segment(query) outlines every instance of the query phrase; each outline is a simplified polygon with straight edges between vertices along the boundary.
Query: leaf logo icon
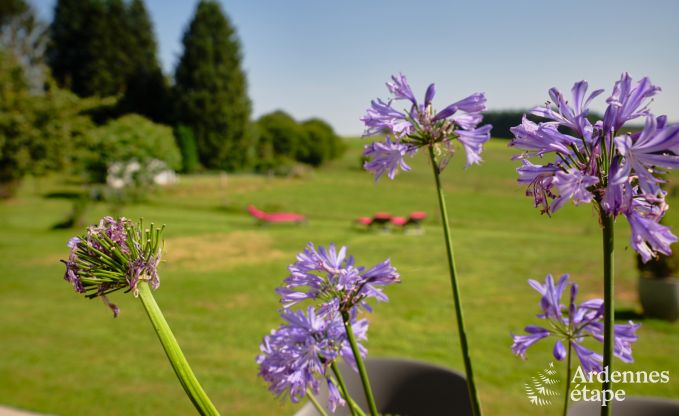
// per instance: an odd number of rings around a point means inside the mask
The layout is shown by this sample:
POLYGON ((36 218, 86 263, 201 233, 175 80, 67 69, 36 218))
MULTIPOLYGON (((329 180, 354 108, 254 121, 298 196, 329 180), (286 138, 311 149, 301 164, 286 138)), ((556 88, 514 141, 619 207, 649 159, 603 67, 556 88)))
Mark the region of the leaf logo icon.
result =
POLYGON ((544 406, 551 405, 553 399, 560 394, 553 388, 556 384, 561 383, 559 379, 554 377, 557 372, 552 361, 545 370, 540 372, 534 377, 532 377, 530 382, 523 385, 526 392, 527 397, 532 404, 538 406, 544 406))

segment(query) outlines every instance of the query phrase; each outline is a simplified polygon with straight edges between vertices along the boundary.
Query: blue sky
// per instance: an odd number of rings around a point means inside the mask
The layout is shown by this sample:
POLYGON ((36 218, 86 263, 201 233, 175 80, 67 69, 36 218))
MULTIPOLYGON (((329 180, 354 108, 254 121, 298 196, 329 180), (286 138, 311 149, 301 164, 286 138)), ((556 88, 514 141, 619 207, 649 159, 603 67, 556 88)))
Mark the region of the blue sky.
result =
MULTIPOLYGON (((679 38, 679 2, 669 0, 623 1, 466 1, 358 1, 267 0, 233 1, 221 0, 222 6, 237 29, 243 48, 244 60, 255 116, 280 108, 299 119, 317 116, 328 120, 340 134, 355 135, 362 133, 360 118, 373 98, 387 96, 384 84, 392 73, 404 72, 417 94, 422 94, 430 81, 437 84, 436 107, 441 108, 473 92, 482 91, 487 95, 489 109, 519 109, 543 103, 547 98, 547 89, 555 86, 567 91, 576 80, 587 79, 593 87, 609 90, 624 70, 636 78, 647 76, 664 90, 653 103, 654 112, 668 114, 671 120, 679 121, 679 51, 676 43, 679 38)), ((146 0, 155 28, 162 65, 170 75, 181 53, 181 37, 192 16, 197 1, 163 0, 146 0)), ((31 0, 45 20, 51 18, 55 0, 31 0)), ((594 110, 604 108, 605 94, 593 106, 594 110)))

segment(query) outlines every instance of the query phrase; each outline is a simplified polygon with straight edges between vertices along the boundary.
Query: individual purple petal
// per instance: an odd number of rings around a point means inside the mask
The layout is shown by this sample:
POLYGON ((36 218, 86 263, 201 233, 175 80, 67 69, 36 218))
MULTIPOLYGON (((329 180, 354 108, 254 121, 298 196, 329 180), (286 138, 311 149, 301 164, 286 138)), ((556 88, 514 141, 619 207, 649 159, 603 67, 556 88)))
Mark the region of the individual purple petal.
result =
POLYGON ((397 76, 393 75, 392 77, 392 82, 387 82, 386 84, 389 90, 394 96, 395 100, 400 100, 405 99, 410 101, 415 106, 417 106, 417 103, 411 88, 408 83, 406 78, 402 73, 397 76))
POLYGON ((328 396, 328 405, 330 411, 334 413, 338 405, 340 406, 344 406, 346 402, 342 397, 337 387, 333 381, 329 378, 327 378, 328 396))
POLYGON ((476 93, 467 97, 448 106, 439 112, 434 116, 433 121, 442 120, 451 116, 458 111, 463 111, 467 113, 479 113, 485 110, 486 99, 484 93, 476 93))
POLYGON ((81 240, 80 238, 76 236, 77 237, 72 237, 67 243, 67 247, 71 249, 75 249, 81 240))
POLYGON ((466 158, 466 167, 480 163, 482 159, 480 155, 483 149, 483 144, 490 139, 490 131, 492 127, 491 125, 486 125, 474 130, 457 130, 458 140, 462 143, 465 150, 466 158))
POLYGON ((550 331, 544 328, 536 326, 527 326, 524 330, 530 334, 526 335, 512 335, 513 340, 512 351, 515 355, 519 356, 525 360, 525 355, 528 348, 540 340, 550 335, 550 331))
POLYGON ((431 84, 430 84, 425 93, 425 97, 424 104, 425 108, 430 105, 435 95, 435 84, 433 83, 431 84))
POLYGON ((405 162, 404 157, 407 155, 412 157, 416 151, 416 148, 398 141, 392 141, 390 137, 387 137, 384 142, 375 142, 365 146, 363 155, 372 159, 364 163, 365 169, 374 173, 376 182, 385 172, 390 179, 394 179, 399 167, 402 171, 409 171, 410 167, 405 162))
POLYGON ((376 265, 361 275, 362 279, 372 285, 388 285, 396 283, 400 283, 400 275, 397 271, 391 264, 389 259, 388 259, 376 265))
POLYGON ((640 254, 644 263, 648 261, 655 256, 657 252, 667 255, 671 254, 670 245, 677 241, 677 237, 671 233, 670 228, 660 224, 653 220, 641 215, 635 210, 625 214, 631 228, 631 236, 630 243, 634 250, 640 254))
POLYGON ((597 373, 601 371, 602 356, 582 346, 576 341, 571 341, 571 345, 575 352, 581 364, 582 369, 586 373, 595 372, 597 373))
POLYGON ((553 351, 553 355, 557 360, 562 361, 566 356, 566 350, 561 340, 557 339, 554 345, 553 351))
POLYGON ((483 117, 480 113, 466 113, 458 112, 453 114, 449 119, 453 121, 458 126, 465 130, 471 130, 475 129, 478 124, 482 121, 483 117))

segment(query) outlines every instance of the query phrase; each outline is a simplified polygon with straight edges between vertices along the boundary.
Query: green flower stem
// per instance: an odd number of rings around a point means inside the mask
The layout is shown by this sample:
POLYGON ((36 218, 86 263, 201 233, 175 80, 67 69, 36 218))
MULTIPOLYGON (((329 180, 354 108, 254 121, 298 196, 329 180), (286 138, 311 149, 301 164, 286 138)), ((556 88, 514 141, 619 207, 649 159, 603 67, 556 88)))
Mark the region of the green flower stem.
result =
POLYGON ((307 388, 307 396, 321 416, 328 416, 328 415, 320 404, 314 396, 312 391, 310 390, 312 389, 307 388))
POLYGON ((331 369, 332 369, 337 381, 339 385, 340 390, 346 401, 348 405, 351 412, 352 416, 357 416, 357 410, 358 406, 353 401, 349 395, 348 390, 341 374, 338 368, 336 363, 333 361, 331 365, 331 369))
POLYGON ((356 412, 358 416, 366 416, 366 415, 362 410, 358 404, 350 397, 349 396, 348 401, 352 407, 356 412))
POLYGON ((346 333, 357 365, 363 388, 370 411, 371 416, 379 416, 377 408, 371 388, 366 368, 360 353, 353 331, 350 321, 350 315, 346 312, 342 312, 342 316, 346 333))
POLYGON ((169 326, 155 300, 147 281, 140 281, 137 286, 139 293, 139 297, 154 328, 170 362, 183 388, 198 411, 200 415, 218 416, 219 413, 202 388, 190 367, 179 346, 169 326))
MULTIPOLYGON (((603 369, 608 368, 608 374, 611 374, 612 368, 614 328, 614 265, 613 261, 614 257, 614 227, 613 216, 605 213, 600 206, 601 220, 603 227, 603 245, 604 267, 604 334, 603 369)), ((601 416, 609 416, 611 413, 612 402, 608 402, 606 406, 601 406, 601 416)), ((611 390, 611 382, 607 381, 602 384, 602 391, 611 390)))
POLYGON ((564 404, 563 416, 567 416, 567 413, 569 404, 570 396, 571 376, 571 372, 572 350, 572 345, 570 340, 568 340, 567 362, 566 385, 564 404))
POLYGON ((456 274, 455 260, 453 250, 452 239, 444 195, 440 180, 440 172, 437 165, 433 146, 429 146, 429 153, 432 165, 437 191, 438 199, 447 251, 447 256, 451 283, 460 341, 472 409, 475 416, 481 416, 481 409, 477 391, 474 379, 472 364, 470 356, 459 290, 456 274))

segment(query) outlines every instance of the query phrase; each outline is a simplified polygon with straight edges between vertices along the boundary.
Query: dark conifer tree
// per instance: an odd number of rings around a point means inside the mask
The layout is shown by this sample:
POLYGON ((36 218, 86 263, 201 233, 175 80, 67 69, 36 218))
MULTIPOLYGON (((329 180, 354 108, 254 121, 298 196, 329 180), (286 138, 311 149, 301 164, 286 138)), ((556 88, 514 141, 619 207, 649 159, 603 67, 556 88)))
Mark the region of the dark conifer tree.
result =
POLYGON ((176 106, 176 119, 191 128, 195 136, 201 162, 205 167, 231 170, 242 169, 247 164, 249 147, 249 121, 251 106, 247 93, 246 77, 241 67, 241 48, 235 30, 217 2, 213 0, 202 0, 198 5, 193 19, 183 37, 184 51, 176 70, 174 95, 176 106))
POLYGON ((90 1, 84 0, 58 0, 55 7, 54 19, 50 27, 51 43, 48 53, 48 61, 54 77, 60 85, 67 87, 79 95, 85 95, 83 83, 85 69, 84 64, 90 60, 88 54, 90 49, 88 45, 90 40, 85 36, 89 22, 88 17, 91 7, 90 1))
POLYGON ((124 96, 120 103, 121 112, 131 112, 144 115, 158 122, 170 122, 168 103, 168 85, 159 64, 157 57, 157 46, 152 23, 145 6, 143 0, 133 0, 128 7, 126 21, 126 28, 129 44, 126 49, 130 70, 126 76, 124 96))

